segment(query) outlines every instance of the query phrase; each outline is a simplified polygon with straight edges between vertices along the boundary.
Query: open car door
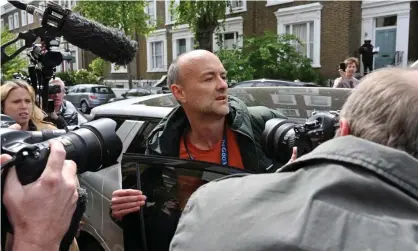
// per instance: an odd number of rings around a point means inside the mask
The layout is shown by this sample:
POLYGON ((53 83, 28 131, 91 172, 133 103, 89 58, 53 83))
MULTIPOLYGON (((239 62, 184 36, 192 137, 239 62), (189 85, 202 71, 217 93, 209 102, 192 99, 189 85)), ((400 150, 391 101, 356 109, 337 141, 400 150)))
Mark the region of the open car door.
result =
POLYGON ((137 154, 124 154, 122 160, 122 189, 140 189, 147 196, 147 200, 146 204, 139 213, 135 213, 125 216, 121 223, 123 229, 124 243, 124 251, 168 251, 170 242, 174 235, 181 213, 189 198, 196 189, 210 181, 234 174, 251 174, 246 170, 218 165, 211 163, 167 157, 137 154))

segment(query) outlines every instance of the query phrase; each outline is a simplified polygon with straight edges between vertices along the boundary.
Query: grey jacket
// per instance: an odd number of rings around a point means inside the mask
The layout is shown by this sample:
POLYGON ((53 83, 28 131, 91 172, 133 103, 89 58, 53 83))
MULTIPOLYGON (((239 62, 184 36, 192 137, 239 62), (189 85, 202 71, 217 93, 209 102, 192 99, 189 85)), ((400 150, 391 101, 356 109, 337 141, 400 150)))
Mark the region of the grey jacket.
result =
POLYGON ((293 163, 272 174, 256 174, 240 177, 234 176, 204 185, 193 194, 184 210, 170 247, 171 251, 216 251, 220 250, 237 251, 304 250, 317 251, 409 251, 418 250, 418 160, 403 152, 351 136, 346 136, 327 141, 308 154, 302 156, 293 163))

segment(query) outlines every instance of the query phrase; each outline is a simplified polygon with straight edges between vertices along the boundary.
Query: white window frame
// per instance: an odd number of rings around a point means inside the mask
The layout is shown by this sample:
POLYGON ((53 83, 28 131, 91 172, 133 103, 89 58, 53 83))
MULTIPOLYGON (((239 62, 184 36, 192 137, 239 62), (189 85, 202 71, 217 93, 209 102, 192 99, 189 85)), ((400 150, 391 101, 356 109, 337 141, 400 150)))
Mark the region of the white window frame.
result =
POLYGON ((286 25, 310 22, 314 21, 314 43, 312 68, 320 68, 321 66, 320 62, 321 52, 321 14, 323 6, 318 2, 315 3, 302 5, 293 7, 285 8, 281 8, 275 13, 277 20, 278 34, 285 34, 286 30, 285 29, 286 25))
MULTIPOLYGON (((247 10, 247 2, 246 0, 242 0, 243 5, 241 7, 237 8, 232 8, 232 12, 231 9, 231 7, 227 6, 226 9, 226 15, 239 13, 246 12, 247 10)), ((235 0, 229 0, 230 3, 235 0)))
POLYGON ((237 48, 242 48, 243 46, 243 24, 244 20, 242 16, 237 16, 239 17, 227 18, 223 24, 223 20, 219 20, 219 23, 224 26, 223 27, 219 27, 219 31, 216 32, 213 37, 213 50, 214 52, 219 51, 220 48, 217 44, 218 41, 217 38, 219 34, 223 34, 227 33, 238 32, 238 39, 237 48))
POLYGON ((8 24, 9 30, 13 30, 14 28, 14 24, 13 15, 9 15, 8 18, 8 24))
POLYGON ((266 7, 272 6, 276 5, 290 3, 295 1, 293 0, 267 0, 266 7))
POLYGON ((185 24, 187 25, 180 25, 176 27, 173 27, 172 31, 172 58, 173 60, 177 58, 177 52, 178 54, 177 47, 177 40, 182 39, 186 39, 186 52, 193 50, 194 46, 194 44, 192 44, 194 38, 194 34, 190 31, 189 26, 189 25, 185 24))
POLYGON ((157 20, 157 1, 155 0, 145 0, 146 4, 153 3, 154 5, 154 10, 152 14, 148 13, 147 9, 148 5, 144 8, 145 13, 149 15, 151 19, 147 20, 148 25, 155 25, 157 20))
POLYGON ((27 12, 28 24, 32 24, 34 21, 33 15, 28 13, 27 12))
POLYGON ((115 62, 114 64, 113 62, 111 65, 111 73, 127 73, 128 71, 126 66, 116 66, 115 62))
POLYGON ((14 29, 18 28, 20 27, 19 22, 19 14, 20 13, 16 12, 13 14, 14 24, 14 29))
MULTIPOLYGON (((168 21, 171 20, 171 13, 170 8, 171 4, 171 0, 165 0, 165 23, 166 25, 170 25, 174 24, 176 20, 172 21, 168 21)), ((179 0, 175 0, 175 1, 174 5, 178 5, 180 2, 179 0)))
POLYGON ((167 72, 167 38, 166 29, 161 29, 153 32, 147 39, 147 72, 167 72), (162 68, 154 69, 152 67, 152 49, 151 47, 153 42, 162 42, 163 46, 163 64, 162 68))
POLYGON ((22 26, 28 25, 27 24, 27 15, 26 11, 22 10, 21 12, 21 16, 22 26))

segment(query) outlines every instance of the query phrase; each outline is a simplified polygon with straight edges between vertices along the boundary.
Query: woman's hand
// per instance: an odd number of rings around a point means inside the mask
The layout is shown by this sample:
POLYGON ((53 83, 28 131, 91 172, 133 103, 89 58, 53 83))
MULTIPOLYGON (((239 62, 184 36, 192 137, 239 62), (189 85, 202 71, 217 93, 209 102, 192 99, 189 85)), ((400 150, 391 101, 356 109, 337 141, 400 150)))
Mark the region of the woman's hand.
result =
POLYGON ((21 126, 20 125, 16 123, 17 124, 14 124, 8 127, 8 129, 10 129, 21 130, 21 126))

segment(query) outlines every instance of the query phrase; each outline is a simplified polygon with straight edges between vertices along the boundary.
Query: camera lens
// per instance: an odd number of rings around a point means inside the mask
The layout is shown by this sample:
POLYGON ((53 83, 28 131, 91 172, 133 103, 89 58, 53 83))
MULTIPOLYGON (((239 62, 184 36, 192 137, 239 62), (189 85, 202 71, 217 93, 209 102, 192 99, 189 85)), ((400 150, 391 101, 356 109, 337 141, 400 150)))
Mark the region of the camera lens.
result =
POLYGON ((276 118, 270 120, 266 122, 264 131, 263 132, 261 140, 261 143, 263 150, 268 158, 274 159, 283 164, 288 162, 292 154, 292 149, 295 145, 295 133, 294 128, 299 123, 285 119, 276 118))
POLYGON ((67 159, 70 159, 77 163, 78 173, 82 173, 86 171, 97 171, 103 167, 106 167, 117 163, 117 160, 122 151, 122 142, 115 132, 116 128, 116 122, 108 118, 104 118, 81 125, 79 129, 57 138, 59 140, 63 143, 67 153, 67 159))

